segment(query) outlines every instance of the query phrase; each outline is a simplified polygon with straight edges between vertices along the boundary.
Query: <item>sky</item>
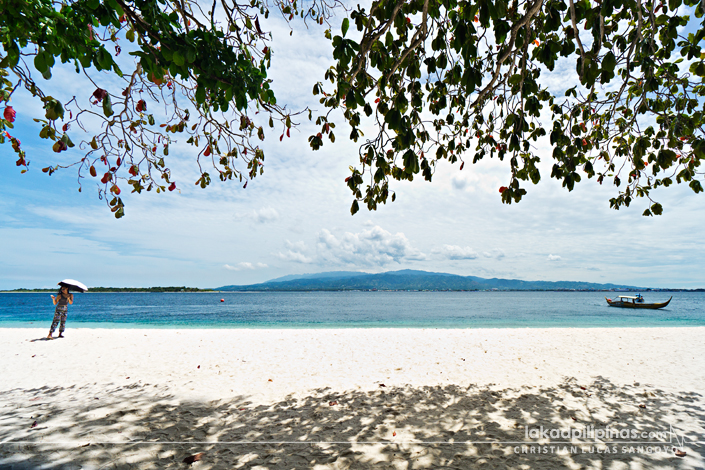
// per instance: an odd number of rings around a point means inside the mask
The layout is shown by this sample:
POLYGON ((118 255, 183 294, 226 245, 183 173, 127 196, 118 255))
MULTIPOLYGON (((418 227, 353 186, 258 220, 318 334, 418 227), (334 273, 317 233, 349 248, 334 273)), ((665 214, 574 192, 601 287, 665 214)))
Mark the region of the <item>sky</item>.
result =
MULTIPOLYGON (((647 201, 635 200, 630 208, 609 209, 609 198, 617 195, 616 188, 585 179, 571 193, 550 177, 550 146, 542 141, 542 182, 526 187, 528 194, 519 204, 502 205, 498 188, 511 180, 508 164, 490 159, 463 168, 442 161, 430 184, 417 177, 414 182, 392 182, 398 198, 369 213, 363 206, 356 216, 349 215, 352 196, 344 181, 349 174, 348 166, 358 164, 358 144, 346 140, 346 123, 337 115, 337 141, 313 153, 306 138, 317 131, 306 120, 280 143, 278 130, 268 133, 263 145, 266 154, 265 173, 246 186, 215 180, 206 190, 194 185, 198 174, 193 147, 176 145, 171 152, 170 168, 181 191, 164 194, 122 194, 127 216, 115 220, 92 181, 85 180, 79 194, 75 170, 64 170, 47 177, 40 168, 81 156, 77 148, 57 156, 36 136, 40 128, 31 119, 42 114, 39 106, 20 93, 11 102, 18 114, 13 134, 20 138, 31 162, 29 172, 21 174, 9 145, 0 145, 0 289, 51 287, 64 278, 77 279, 89 286, 127 287, 184 286, 206 288, 257 283, 285 275, 343 270, 373 272, 413 269, 493 278, 610 283, 648 287, 705 288, 702 234, 705 228, 703 198, 682 184, 654 191, 652 196, 665 206, 662 217, 642 217, 647 201)), ((282 22, 274 20, 266 24, 274 35, 271 76, 278 101, 293 109, 322 108, 310 90, 333 62, 330 42, 323 37, 324 27, 296 27, 293 36, 282 22)), ((93 89, 69 68, 56 70, 47 90, 69 92, 86 101, 93 89)), ((559 66, 547 79, 562 86, 576 80, 574 69, 559 66)))

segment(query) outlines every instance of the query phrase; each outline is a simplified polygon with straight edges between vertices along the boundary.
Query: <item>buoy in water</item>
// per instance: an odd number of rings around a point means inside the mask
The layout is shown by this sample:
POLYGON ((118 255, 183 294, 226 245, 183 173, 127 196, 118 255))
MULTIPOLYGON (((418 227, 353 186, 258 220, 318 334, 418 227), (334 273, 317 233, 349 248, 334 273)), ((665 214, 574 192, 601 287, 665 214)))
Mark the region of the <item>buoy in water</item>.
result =
POLYGON ((220 299, 220 302, 224 302, 224 299, 220 299))

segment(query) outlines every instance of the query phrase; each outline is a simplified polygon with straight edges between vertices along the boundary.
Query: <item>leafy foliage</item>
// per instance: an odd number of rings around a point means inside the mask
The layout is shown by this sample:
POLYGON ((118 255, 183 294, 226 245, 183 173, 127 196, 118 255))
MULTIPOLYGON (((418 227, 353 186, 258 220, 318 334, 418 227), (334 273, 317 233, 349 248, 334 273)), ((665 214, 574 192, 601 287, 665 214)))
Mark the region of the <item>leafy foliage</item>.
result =
POLYGON ((356 38, 348 37, 350 24, 344 21, 340 36, 327 33, 333 44, 336 63, 324 75, 334 86, 327 92, 322 82, 314 86, 313 94, 322 93, 321 103, 330 110, 317 120, 323 131, 309 139, 313 150, 323 146, 323 133, 332 139, 330 112, 341 108, 355 142, 361 137, 362 114, 375 120, 377 133, 361 145, 358 166, 346 180, 355 198, 350 212, 355 213, 361 200, 371 211, 394 196, 389 180, 412 180, 418 173, 430 182, 438 161, 459 162, 461 171, 467 158, 474 163, 488 156, 509 161, 511 180, 499 189, 503 203, 519 202, 526 193, 521 182, 540 180, 538 140, 547 135, 553 150, 551 175, 570 191, 585 176, 619 186, 619 194, 609 201, 614 209, 629 205, 635 197, 647 197, 652 203, 643 215, 662 214, 662 206, 650 198, 650 190, 677 182, 687 183, 696 193, 702 192, 700 165, 705 157, 704 119, 705 75, 702 47, 705 30, 702 20, 705 4, 696 0, 566 0, 376 0, 368 11, 359 6, 349 15, 358 33, 356 38), (558 92, 552 82, 557 65, 574 68, 577 81, 558 92))
MULTIPOLYGON (((332 42, 335 63, 324 75, 334 88, 319 82, 312 89, 327 110, 315 120, 322 130, 308 139, 314 151, 335 138, 331 112, 341 109, 353 141, 361 139, 363 118, 374 119, 376 135, 360 144, 359 165, 346 180, 354 198, 351 213, 358 212, 360 201, 371 210, 395 196, 390 180, 411 180, 420 173, 429 182, 440 160, 463 164, 489 157, 508 161, 512 177, 499 191, 504 203, 519 202, 526 193, 523 183, 541 181, 539 138, 552 146, 552 175, 570 191, 585 176, 614 184, 619 190, 610 202, 615 209, 629 205, 636 196, 651 200, 645 215, 661 214, 664 208, 650 197, 653 188, 686 182, 695 193, 703 191, 701 166, 705 153, 703 130, 705 55, 702 51, 704 3, 693 0, 376 0, 368 11, 359 5, 342 22, 341 35, 325 34, 332 42), (556 68, 575 69, 576 83, 555 85, 556 68)), ((176 184, 166 163, 170 147, 180 133, 197 149, 200 177, 195 184, 206 188, 212 177, 200 164, 208 160, 220 180, 248 181, 263 172, 264 154, 257 142, 265 137, 264 127, 282 126, 282 139, 294 124, 294 115, 276 101, 266 72, 271 62, 271 36, 261 30, 260 19, 277 10, 289 22, 295 15, 323 24, 339 2, 318 0, 304 6, 298 2, 255 0, 243 5, 222 0, 206 7, 192 0, 4 0, 0 26, 0 100, 7 103, 0 124, 0 143, 10 143, 24 172, 29 162, 19 140, 9 134, 18 111, 7 104, 20 87, 42 102, 46 114, 38 121, 40 138, 47 139, 57 154, 75 146, 72 134, 85 155, 77 164, 79 178, 100 178, 101 192, 117 218, 125 213, 118 182, 123 179, 134 192, 175 190, 176 184), (45 95, 32 77, 35 72, 50 80, 57 59, 72 65, 96 85, 88 105, 86 96, 67 99, 45 95), (128 40, 134 66, 124 72, 118 65, 121 38, 128 40), (85 129, 86 120, 102 122, 99 133, 78 140, 71 126, 85 129), (119 89, 106 85, 106 72, 122 79, 119 89), (158 104, 166 110, 166 120, 150 112, 158 104)), ((49 174, 65 166, 58 165, 42 169, 49 174)))
MULTIPOLYGON (((198 150, 198 162, 201 174, 196 184, 204 188, 211 182, 211 175, 201 167, 201 158, 210 161, 219 179, 246 181, 262 173, 265 155, 257 142, 265 138, 264 125, 255 121, 255 113, 273 128, 278 121, 286 134, 293 125, 291 112, 277 103, 267 75, 272 53, 269 45, 271 35, 261 30, 260 17, 269 17, 271 7, 290 21, 296 16, 323 24, 337 2, 315 1, 303 7, 298 2, 256 0, 243 4, 215 1, 206 12, 197 2, 176 0, 3 0, 0 18, 0 99, 7 104, 0 124, 0 144, 10 142, 18 157, 17 164, 27 170, 29 160, 19 141, 9 133, 18 112, 6 103, 22 87, 43 103, 45 117, 34 120, 40 125, 39 136, 50 141, 52 151, 60 153, 75 145, 70 137, 72 125, 89 132, 85 123, 101 123, 99 132, 81 141, 80 146, 87 153, 77 162, 79 181, 88 175, 100 179, 101 193, 118 219, 125 214, 118 180, 123 179, 134 192, 175 190, 176 184, 166 163, 170 148, 179 134, 185 134, 186 141, 198 150), (84 74, 96 87, 82 96, 67 99, 45 95, 32 76, 37 73, 50 80, 57 60, 74 65, 77 73, 84 74), (126 46, 133 58, 131 70, 122 70, 116 61, 122 50, 119 41, 124 38, 132 44, 126 46), (164 122, 157 122, 161 117, 148 111, 160 104, 166 111, 164 122), (121 87, 103 85, 111 78, 106 72, 121 79, 121 87)), ((43 172, 51 174, 63 166, 44 167, 43 172)))

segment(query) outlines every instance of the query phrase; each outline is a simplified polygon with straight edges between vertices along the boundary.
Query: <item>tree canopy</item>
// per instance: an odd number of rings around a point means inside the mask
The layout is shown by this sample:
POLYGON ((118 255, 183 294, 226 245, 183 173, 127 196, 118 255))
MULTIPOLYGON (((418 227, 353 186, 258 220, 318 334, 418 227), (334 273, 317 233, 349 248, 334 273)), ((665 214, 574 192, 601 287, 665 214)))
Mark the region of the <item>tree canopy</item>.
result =
MULTIPOLYGON (((371 210, 395 197, 391 180, 412 180, 418 174, 431 181, 438 161, 446 160, 462 167, 488 157, 508 161, 512 177, 499 190, 503 203, 519 202, 526 193, 524 182, 539 183, 540 139, 549 139, 552 176, 570 191, 585 176, 617 186, 610 204, 616 210, 642 196, 651 202, 643 215, 662 214, 663 207, 650 196, 653 188, 686 182, 695 193, 703 192, 701 162, 705 158, 704 113, 705 80, 703 2, 692 0, 474 0, 377 0, 368 8, 357 6, 343 19, 340 34, 329 29, 321 32, 332 42, 334 62, 319 82, 312 78, 313 94, 319 95, 325 111, 314 117, 310 110, 290 111, 276 101, 267 71, 271 61, 271 36, 263 31, 259 20, 274 11, 290 21, 299 16, 309 23, 326 24, 334 9, 345 10, 337 1, 308 3, 255 0, 243 5, 223 0, 208 5, 186 0, 64 0, 4 0, 0 22, 2 100, 6 102, 0 143, 10 143, 18 156, 17 165, 26 170, 28 159, 18 140, 9 133, 16 111, 6 103, 21 86, 44 104, 45 115, 38 118, 39 133, 58 153, 74 145, 71 136, 84 142, 86 153, 77 164, 79 175, 101 176, 102 192, 117 217, 124 215, 118 179, 123 178, 134 192, 173 190, 176 186, 166 163, 170 144, 180 132, 194 146, 197 162, 208 160, 221 180, 245 181, 263 172, 264 155, 256 140, 264 139, 265 127, 280 127, 283 139, 297 113, 306 112, 322 130, 308 139, 314 151, 335 138, 334 111, 340 111, 350 128, 350 139, 360 143, 359 159, 346 181, 354 197, 351 213, 359 211, 359 201, 371 210), (97 83, 89 105, 77 97, 66 100, 43 94, 31 74, 49 78, 57 57, 97 83), (133 69, 123 72, 117 65, 121 36, 132 42, 133 69), (95 71, 109 71, 122 79, 120 89, 103 90, 92 77, 95 71), (71 126, 82 127, 88 118, 103 120, 100 132, 93 136, 71 131, 71 126), (574 71, 575 83, 554 85, 556 68, 574 71), (159 102, 170 116, 160 123, 147 110, 159 102), (361 127, 372 119, 374 135, 363 137, 361 127)), ((212 176, 202 168, 198 185, 207 186, 212 176)), ((58 166, 42 169, 51 174, 58 166)))
MULTIPOLYGON (((289 22, 297 15, 305 21, 324 23, 338 0, 317 0, 302 7, 297 0, 268 2, 256 0, 243 4, 225 1, 206 5, 183 0, 65 0, 3 0, 0 21, 0 100, 6 104, 0 124, 0 144, 10 143, 18 157, 17 164, 26 172, 29 159, 19 140, 10 134, 17 111, 8 102, 21 88, 42 102, 45 115, 36 117, 40 138, 48 140, 53 152, 60 153, 75 145, 73 140, 81 139, 86 155, 72 166, 78 167, 79 182, 87 175, 99 179, 103 187, 100 192, 118 218, 124 215, 120 178, 135 192, 175 190, 176 184, 167 165, 170 146, 180 134, 193 148, 201 172, 196 184, 206 188, 212 177, 201 164, 208 161, 220 180, 237 180, 245 183, 263 172, 264 154, 258 143, 265 135, 265 126, 279 126, 288 136, 294 114, 276 101, 267 72, 271 60, 270 35, 262 30, 259 19, 269 17, 271 6, 289 22), (75 66, 76 73, 85 75, 96 87, 82 96, 58 97, 46 95, 35 80, 36 73, 49 80, 57 60, 75 66), (130 70, 123 70, 118 66, 121 38, 132 43, 126 47, 134 61, 121 61, 130 65, 130 70), (165 122, 158 122, 151 110, 158 105, 167 111, 165 122), (100 85, 108 80, 98 72, 110 72, 120 86, 100 85), (101 131, 90 135, 97 126, 101 131)), ((50 174, 62 167, 58 165, 41 169, 50 174)), ((67 90, 72 95, 83 90, 67 90)))

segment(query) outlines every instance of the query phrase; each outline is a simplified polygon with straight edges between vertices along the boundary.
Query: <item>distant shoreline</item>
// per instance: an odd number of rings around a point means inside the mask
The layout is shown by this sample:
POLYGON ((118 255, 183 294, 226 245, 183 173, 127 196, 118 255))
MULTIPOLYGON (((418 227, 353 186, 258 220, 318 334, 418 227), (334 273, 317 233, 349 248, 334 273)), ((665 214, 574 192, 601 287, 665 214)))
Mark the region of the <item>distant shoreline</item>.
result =
MULTIPOLYGON (((449 289, 281 289, 223 290, 188 288, 180 290, 163 290, 156 288, 90 288, 86 294, 95 293, 219 293, 223 294, 236 293, 270 293, 277 292, 281 293, 288 292, 296 293, 311 292, 564 292, 596 292, 613 293, 646 292, 705 292, 705 288, 688 289, 672 288, 653 288, 624 290, 626 289, 479 289, 475 290, 449 289)), ((46 293, 55 293, 58 289, 26 289, 0 290, 1 294, 46 293)))
MULTIPOLYGON (((217 292, 212 289, 203 289, 187 287, 163 287, 141 288, 135 288, 91 287, 87 293, 164 293, 217 292)), ((58 287, 56 288, 32 289, 21 288, 10 290, 0 290, 0 293, 50 293, 58 291, 58 287)))

